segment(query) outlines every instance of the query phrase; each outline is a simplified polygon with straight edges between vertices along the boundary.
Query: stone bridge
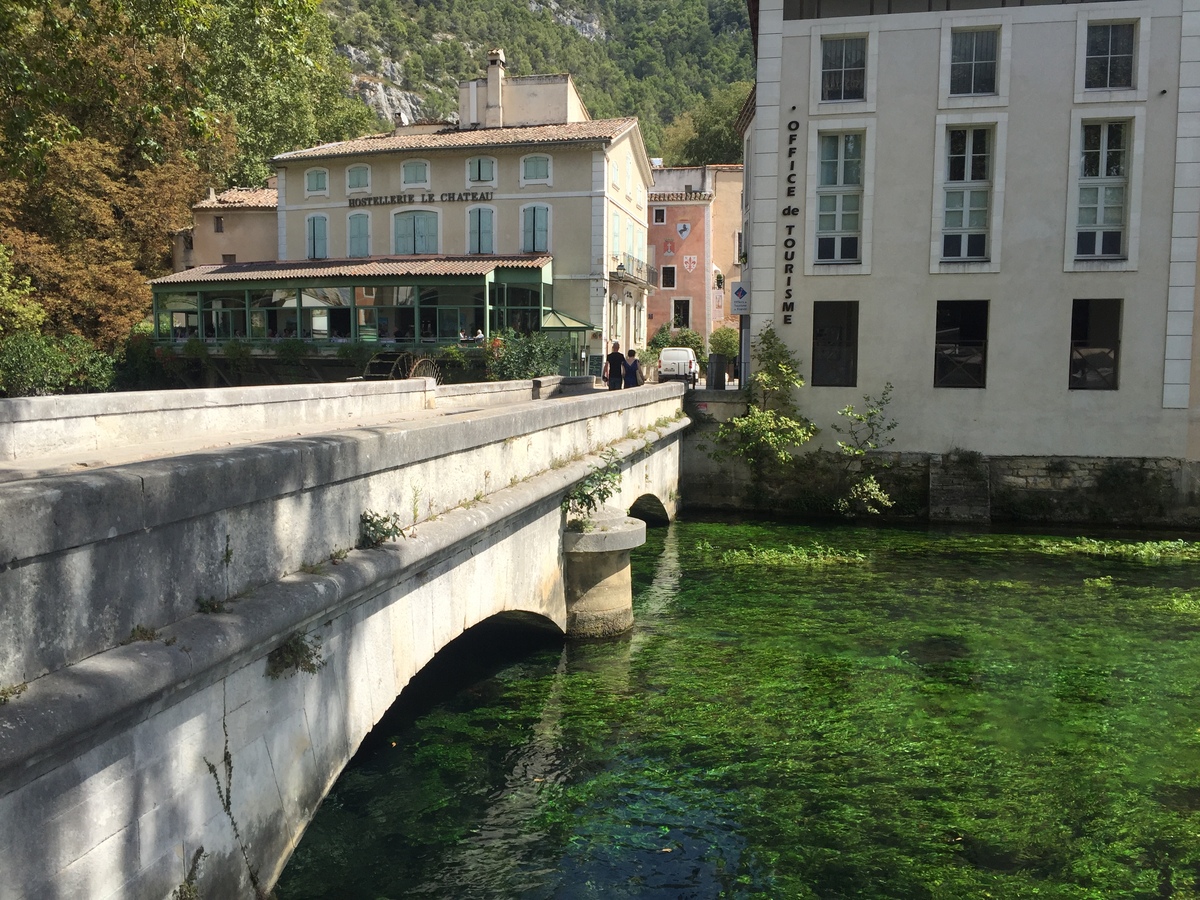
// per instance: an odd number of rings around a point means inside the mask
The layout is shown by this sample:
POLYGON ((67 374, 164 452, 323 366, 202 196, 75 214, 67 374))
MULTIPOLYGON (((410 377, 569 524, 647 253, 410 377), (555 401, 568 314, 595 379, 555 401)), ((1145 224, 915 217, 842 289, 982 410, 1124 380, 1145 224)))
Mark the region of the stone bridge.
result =
POLYGON ((683 387, 671 383, 612 393, 592 391, 591 380, 548 379, 450 388, 424 380, 0 401, 0 692, 0 832, 0 899, 169 898, 203 851, 197 883, 202 897, 248 898, 271 887, 325 794, 353 753, 416 672, 455 637, 492 616, 533 616, 567 630, 571 612, 563 586, 564 494, 596 467, 602 449, 619 453, 622 478, 612 506, 666 519, 674 515, 679 482, 683 387), (357 549, 363 512, 397 515, 405 535, 376 549, 357 549), (315 672, 268 678, 268 655, 282 647, 319 666, 315 672))

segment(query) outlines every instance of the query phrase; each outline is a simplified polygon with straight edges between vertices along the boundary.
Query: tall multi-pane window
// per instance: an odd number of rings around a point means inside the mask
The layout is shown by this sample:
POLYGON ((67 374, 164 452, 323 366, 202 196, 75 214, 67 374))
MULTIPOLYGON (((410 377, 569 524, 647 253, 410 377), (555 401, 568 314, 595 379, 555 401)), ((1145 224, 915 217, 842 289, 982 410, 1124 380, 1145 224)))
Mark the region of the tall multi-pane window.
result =
POLYGON ((1128 185, 1128 154, 1131 129, 1129 121, 1103 121, 1082 123, 1076 257, 1124 257, 1126 250, 1125 234, 1128 185))
POLYGON ((347 190, 364 190, 369 188, 369 177, 370 171, 368 166, 362 165, 356 165, 347 169, 347 190))
POLYGON ((661 273, 661 287, 665 289, 674 289, 676 286, 676 267, 673 265, 662 266, 661 273))
POLYGON ((306 223, 306 257, 310 259, 323 259, 328 257, 327 242, 327 218, 323 216, 311 216, 306 223))
POLYGON ((1071 326, 1071 349, 1068 387, 1072 390, 1118 390, 1118 380, 1122 301, 1118 299, 1073 299, 1071 326))
POLYGON ((524 208, 522 212, 522 252, 546 252, 548 248, 548 229, 549 207, 538 205, 524 208))
POLYGON ((611 217, 610 224, 610 253, 613 258, 618 258, 620 254, 620 213, 614 210, 611 217))
POLYGON ((821 42, 822 52, 821 101, 863 100, 865 96, 866 74, 866 37, 849 38, 823 38, 821 42))
POLYGON ((980 95, 996 93, 996 85, 998 30, 953 30, 951 41, 950 95, 980 95))
POLYGON ((468 252, 472 254, 490 254, 494 252, 494 230, 493 226, 494 214, 492 209, 485 207, 477 207, 469 210, 468 216, 469 222, 468 252))
POLYGON ((477 157, 468 160, 468 182, 473 183, 489 183, 495 181, 495 160, 485 157, 477 157))
POLYGON ((1125 89, 1134 87, 1134 54, 1136 30, 1134 23, 1102 23, 1088 25, 1084 77, 1085 89, 1125 89))
POLYGON ((690 298, 678 298, 672 301, 672 327, 677 328, 691 328, 690 313, 690 298))
POLYGON ((942 257, 947 260, 980 260, 988 258, 988 236, 992 169, 991 160, 992 131, 984 127, 951 127, 947 133, 947 171, 944 192, 943 244, 942 257))
POLYGON ((428 170, 428 164, 422 160, 411 160, 403 163, 402 168, 402 184, 407 187, 412 186, 426 185, 429 183, 428 170))
POLYGON ((856 262, 860 259, 860 237, 861 231, 863 134, 859 132, 818 135, 819 177, 817 191, 816 260, 820 263, 856 262))
POLYGON ((413 211, 394 214, 394 252, 398 254, 430 254, 438 252, 438 218, 436 212, 426 211, 413 211))
POLYGON ((369 215, 362 213, 356 213, 348 217, 348 257, 365 257, 369 255, 369 215))
POLYGON ((823 301, 813 303, 812 386, 854 386, 857 382, 858 316, 858 303, 853 301, 823 301))

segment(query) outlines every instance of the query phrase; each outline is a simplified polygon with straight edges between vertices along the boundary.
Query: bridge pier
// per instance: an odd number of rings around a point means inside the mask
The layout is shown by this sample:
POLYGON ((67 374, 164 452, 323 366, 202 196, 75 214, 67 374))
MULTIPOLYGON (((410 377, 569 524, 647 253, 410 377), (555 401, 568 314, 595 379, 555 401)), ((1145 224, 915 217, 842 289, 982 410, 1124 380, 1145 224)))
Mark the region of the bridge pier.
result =
POLYGON ((592 638, 607 637, 623 633, 633 625, 630 551, 646 542, 646 528, 643 520, 627 517, 618 510, 605 510, 588 520, 590 531, 565 531, 563 539, 563 577, 567 612, 566 635, 572 638, 592 638))

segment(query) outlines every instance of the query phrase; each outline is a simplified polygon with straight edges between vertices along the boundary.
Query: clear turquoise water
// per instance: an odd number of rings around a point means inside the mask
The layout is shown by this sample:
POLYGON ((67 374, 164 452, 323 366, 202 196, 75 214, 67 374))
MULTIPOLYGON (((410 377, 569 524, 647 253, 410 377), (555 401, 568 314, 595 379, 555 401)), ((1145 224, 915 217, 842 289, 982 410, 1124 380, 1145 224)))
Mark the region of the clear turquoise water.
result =
POLYGON ((453 648, 413 685, 356 756, 316 816, 278 886, 280 900, 304 898, 946 898, 1200 898, 1200 567, 1191 562, 1144 563, 1086 556, 1034 535, 802 527, 794 524, 682 522, 655 532, 635 555, 635 629, 620 641, 574 645, 505 629, 481 632, 475 642, 453 648), (815 566, 797 564, 787 547, 817 543, 855 558, 815 566), (748 563, 725 553, 752 547, 764 552, 748 563))

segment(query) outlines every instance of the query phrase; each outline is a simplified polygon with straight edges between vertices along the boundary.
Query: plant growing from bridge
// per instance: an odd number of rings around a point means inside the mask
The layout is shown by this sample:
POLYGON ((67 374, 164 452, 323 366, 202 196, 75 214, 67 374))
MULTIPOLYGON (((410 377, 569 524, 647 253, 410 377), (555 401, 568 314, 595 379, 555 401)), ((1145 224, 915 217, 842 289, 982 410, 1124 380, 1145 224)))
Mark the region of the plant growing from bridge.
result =
POLYGON ((586 526, 592 514, 614 494, 619 486, 622 471, 620 454, 612 448, 601 452, 602 464, 594 467, 591 472, 566 494, 562 502, 562 507, 568 517, 567 528, 573 530, 587 530, 586 526))
POLYGON ((18 696, 25 692, 27 685, 26 683, 21 683, 0 688, 0 706, 7 704, 18 696))
POLYGON ((393 540, 399 537, 407 537, 398 513, 384 514, 375 512, 371 510, 365 510, 360 517, 360 533, 359 548, 364 549, 377 548, 386 541, 393 540))
POLYGON ((266 675, 272 679, 287 678, 299 672, 314 674, 326 664, 321 655, 321 643, 319 638, 295 632, 276 648, 268 654, 266 675))

